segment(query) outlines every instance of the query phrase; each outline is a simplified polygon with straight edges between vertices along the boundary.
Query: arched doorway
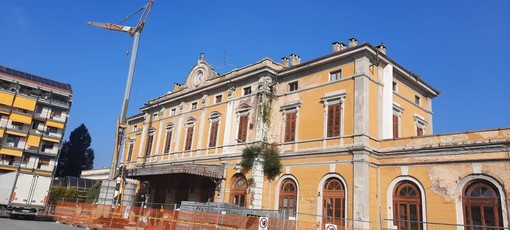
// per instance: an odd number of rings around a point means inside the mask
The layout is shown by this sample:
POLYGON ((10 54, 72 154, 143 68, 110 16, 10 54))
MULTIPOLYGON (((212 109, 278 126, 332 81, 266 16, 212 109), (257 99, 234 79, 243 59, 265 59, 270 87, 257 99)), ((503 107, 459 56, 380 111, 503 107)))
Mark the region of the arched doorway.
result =
POLYGON ((295 216, 297 205, 297 187, 295 182, 291 179, 285 179, 282 183, 280 188, 279 199, 279 211, 284 211, 286 214, 286 216, 295 216))
POLYGON ((468 183, 467 183, 464 189, 462 199, 465 224, 466 225, 465 229, 492 229, 503 226, 502 215, 502 211, 500 201, 500 195, 494 185, 484 180, 474 180, 468 183))
POLYGON ((337 178, 329 178, 325 183, 323 190, 323 213, 322 211, 323 218, 322 225, 329 223, 334 224, 341 228, 344 226, 345 210, 345 189, 341 181, 337 178))
POLYGON ((239 173, 235 175, 234 174, 233 181, 230 193, 230 203, 244 207, 246 206, 246 191, 248 186, 247 181, 244 175, 240 173, 239 173))
POLYGON ((394 225, 398 227, 398 229, 406 229, 419 230, 423 229, 421 207, 421 194, 419 189, 417 185, 410 181, 405 180, 398 183, 395 188, 393 196, 393 203, 394 211, 393 215, 394 225))

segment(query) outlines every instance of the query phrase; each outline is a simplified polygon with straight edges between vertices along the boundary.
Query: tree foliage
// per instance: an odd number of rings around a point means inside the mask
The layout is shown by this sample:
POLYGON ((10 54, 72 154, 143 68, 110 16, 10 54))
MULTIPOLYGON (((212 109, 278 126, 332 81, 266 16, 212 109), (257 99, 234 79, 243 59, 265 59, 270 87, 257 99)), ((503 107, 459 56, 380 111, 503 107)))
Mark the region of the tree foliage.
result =
POLYGON ((91 142, 91 137, 85 125, 81 124, 79 127, 72 131, 69 137, 69 141, 64 141, 60 154, 56 172, 56 176, 60 177, 67 176, 71 176, 80 177, 82 170, 92 169, 95 156, 94 155, 94 150, 90 148, 91 142))
POLYGON ((276 144, 270 144, 268 145, 264 144, 262 145, 256 145, 248 146, 243 149, 242 160, 241 158, 240 166, 245 170, 251 170, 253 166, 254 161, 257 157, 261 156, 263 160, 262 164, 264 175, 267 180, 271 181, 279 175, 281 174, 281 170, 282 166, 280 160, 279 150, 276 144))

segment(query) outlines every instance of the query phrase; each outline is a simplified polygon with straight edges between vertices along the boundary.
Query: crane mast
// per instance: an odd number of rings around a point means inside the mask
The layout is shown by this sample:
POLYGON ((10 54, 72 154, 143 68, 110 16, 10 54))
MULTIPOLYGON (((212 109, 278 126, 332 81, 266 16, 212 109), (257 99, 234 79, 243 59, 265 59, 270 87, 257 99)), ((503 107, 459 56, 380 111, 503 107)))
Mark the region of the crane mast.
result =
POLYGON ((115 176, 122 144, 122 141, 125 133, 126 123, 126 117, 129 99, 135 67, 140 35, 145 25, 151 11, 154 0, 150 0, 149 2, 127 17, 118 23, 114 24, 108 23, 93 22, 89 21, 88 24, 89 25, 110 30, 128 33, 132 37, 134 38, 128 74, 123 102, 120 116, 117 122, 117 126, 115 136, 115 142, 114 151, 112 159, 112 164, 110 172, 109 179, 113 180, 115 176), (135 26, 126 26, 121 24, 141 11, 143 11, 141 16, 135 26))

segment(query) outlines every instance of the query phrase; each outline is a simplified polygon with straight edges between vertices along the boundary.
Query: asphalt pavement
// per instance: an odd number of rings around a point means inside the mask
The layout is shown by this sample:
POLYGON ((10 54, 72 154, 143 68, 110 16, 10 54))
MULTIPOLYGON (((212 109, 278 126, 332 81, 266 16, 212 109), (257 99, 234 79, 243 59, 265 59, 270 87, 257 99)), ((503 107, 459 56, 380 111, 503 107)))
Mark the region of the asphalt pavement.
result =
POLYGON ((74 227, 59 223, 57 223, 54 221, 46 219, 25 220, 21 219, 13 219, 2 217, 0 217, 0 230, 76 230, 78 229, 83 230, 83 228, 74 227))

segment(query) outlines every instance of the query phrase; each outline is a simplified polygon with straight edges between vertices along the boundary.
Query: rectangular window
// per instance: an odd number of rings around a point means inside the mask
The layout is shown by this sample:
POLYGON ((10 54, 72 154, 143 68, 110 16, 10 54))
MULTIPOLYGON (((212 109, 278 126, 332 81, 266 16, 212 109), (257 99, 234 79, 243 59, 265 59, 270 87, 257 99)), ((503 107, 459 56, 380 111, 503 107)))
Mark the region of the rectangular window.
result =
POLYGON ((210 136, 209 143, 209 147, 214 147, 216 146, 217 138, 218 126, 219 122, 217 121, 213 121, 212 123, 211 121, 210 136))
POLYGON ((138 130, 138 126, 136 125, 133 126, 133 131, 137 131, 138 130))
POLYGON ((39 122, 35 121, 32 123, 32 124, 31 128, 35 130, 38 129, 39 125, 39 122))
POLYGON ((420 105, 421 99, 419 96, 415 95, 415 103, 419 105, 420 105))
POLYGON ((42 153, 43 152, 47 152, 47 150, 50 151, 53 149, 54 145, 53 143, 45 142, 44 142, 41 148, 42 153))
POLYGON ((156 113, 153 113, 153 120, 156 120, 158 116, 158 115, 157 111, 156 113))
POLYGON ((190 150, 191 148, 193 135, 194 127, 188 127, 187 130, 187 135, 186 139, 185 148, 184 150, 190 150))
POLYGON ((327 129, 327 136, 329 137, 333 137, 340 136, 341 113, 341 105, 339 102, 338 104, 330 105, 328 107, 327 129))
POLYGON ((222 95, 219 95, 215 96, 215 103, 220 103, 222 100, 222 95))
POLYGON ((169 115, 174 116, 176 113, 176 109, 174 108, 172 109, 171 110, 171 114, 169 115))
POLYGON ((20 137, 11 135, 8 135, 7 138, 6 142, 8 143, 8 147, 12 147, 17 148, 18 146, 18 142, 19 144, 20 137))
POLYGON ((23 164, 28 164, 30 160, 30 156, 28 155, 24 155, 22 161, 23 164))
POLYGON ((164 153, 169 153, 171 145, 172 135, 172 130, 169 130, 166 132, 165 145, 164 153))
POLYGON ((246 142, 248 126, 248 115, 244 115, 239 117, 239 123, 238 140, 239 140, 243 142, 246 142))
POLYGON ((250 86, 243 88, 243 95, 250 95, 252 93, 251 86, 250 86))
POLYGON ((60 118, 61 116, 62 111, 61 111, 57 109, 52 109, 50 113, 50 119, 56 118, 60 118))
POLYGON ((395 114, 393 116, 393 138, 398 138, 399 136, 399 116, 395 114))
POLYGON ((417 132, 417 136, 423 136, 424 135, 424 131, 422 127, 417 127, 416 134, 417 132))
POLYGON ((22 131, 23 129, 24 124, 23 123, 15 122, 10 123, 12 124, 12 128, 16 130, 22 131))
POLYGON ((14 156, 2 155, 2 160, 3 162, 1 163, 5 164, 7 161, 7 164, 12 166, 13 165, 15 161, 15 157, 14 156))
POLYGON ((295 91, 298 90, 298 82, 297 81, 289 83, 289 92, 295 91))
POLYGON ((153 142, 153 135, 149 135, 148 137, 146 149, 145 156, 146 157, 150 156, 151 151, 153 142))
POLYGON ((397 82, 393 82, 392 85, 392 90, 395 92, 397 92, 397 86, 398 88, 397 82))
POLYGON ((48 125, 46 132, 46 135, 55 134, 58 132, 58 129, 53 127, 49 127, 48 125))
POLYGON ((286 142, 290 142, 295 141, 295 137, 296 121, 296 112, 286 113, 285 130, 285 134, 284 141, 286 142))
POLYGON ((127 158, 127 162, 130 162, 131 161, 134 147, 134 143, 130 143, 129 146, 128 154, 127 158))
POLYGON ((37 169, 41 169, 44 166, 48 166, 50 162, 50 160, 46 158, 39 158, 38 164, 37 165, 37 169))
POLYGON ((342 71, 340 70, 332 72, 330 74, 330 81, 336 81, 341 79, 342 71))
POLYGON ((197 105, 198 103, 197 102, 193 102, 191 105, 191 110, 193 110, 197 109, 197 105))

